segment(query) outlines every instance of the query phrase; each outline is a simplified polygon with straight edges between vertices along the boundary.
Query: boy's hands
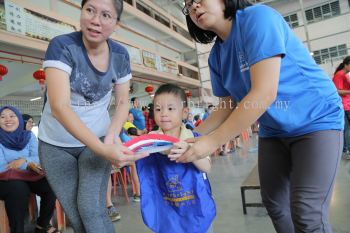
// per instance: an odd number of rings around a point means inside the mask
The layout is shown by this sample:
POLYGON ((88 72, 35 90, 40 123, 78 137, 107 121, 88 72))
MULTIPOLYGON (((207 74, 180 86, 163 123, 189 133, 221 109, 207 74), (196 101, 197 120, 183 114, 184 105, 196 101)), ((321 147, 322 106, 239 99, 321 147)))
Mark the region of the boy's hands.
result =
POLYGON ((190 146, 190 144, 185 141, 179 141, 181 142, 174 143, 174 145, 172 149, 170 151, 170 155, 169 153, 168 158, 172 161, 174 161, 178 158, 184 153, 185 153, 190 146))

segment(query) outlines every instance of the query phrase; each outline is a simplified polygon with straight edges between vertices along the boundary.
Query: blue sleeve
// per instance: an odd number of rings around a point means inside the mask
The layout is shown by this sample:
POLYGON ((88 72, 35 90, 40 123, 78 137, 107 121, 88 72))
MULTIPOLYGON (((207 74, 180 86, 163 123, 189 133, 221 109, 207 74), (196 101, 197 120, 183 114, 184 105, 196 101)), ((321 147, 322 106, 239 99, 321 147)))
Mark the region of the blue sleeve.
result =
POLYGON ((286 52, 285 48, 286 32, 289 28, 289 27, 283 18, 278 12, 271 8, 263 5, 256 6, 250 7, 243 12, 240 18, 240 26, 242 41, 249 66, 250 66, 262 60, 278 55, 284 56, 286 52))
POLYGON ((131 140, 131 137, 128 136, 126 131, 123 127, 119 135, 120 138, 123 143, 128 141, 131 140))
POLYGON ((217 44, 216 46, 215 44, 210 53, 209 60, 208 58, 208 63, 210 71, 210 78, 212 86, 213 94, 218 97, 223 97, 230 96, 230 94, 224 87, 222 81, 223 80, 220 73, 220 60, 219 49, 216 48, 217 44))
POLYGON ((5 156, 4 151, 2 145, 0 148, 0 172, 4 172, 6 169, 7 163, 5 159, 5 156))
POLYGON ((53 38, 51 41, 46 52, 45 57, 43 64, 44 69, 49 67, 54 68, 56 68, 64 71, 70 75, 73 67, 72 55, 71 54, 67 47, 67 44, 71 42, 70 41, 67 36, 64 35, 53 38))
POLYGON ((32 132, 31 134, 31 138, 28 145, 29 146, 28 151, 29 149, 29 152, 26 158, 27 162, 28 163, 32 162, 37 164, 41 163, 39 162, 38 151, 38 141, 36 137, 32 132))

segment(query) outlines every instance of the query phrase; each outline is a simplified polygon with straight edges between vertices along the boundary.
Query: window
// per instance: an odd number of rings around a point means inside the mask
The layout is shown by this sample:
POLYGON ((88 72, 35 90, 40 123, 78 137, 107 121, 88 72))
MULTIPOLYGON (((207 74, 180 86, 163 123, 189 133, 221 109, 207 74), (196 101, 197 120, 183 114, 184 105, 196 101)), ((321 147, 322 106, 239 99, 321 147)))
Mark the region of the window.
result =
POLYGON ((136 2, 136 8, 148 15, 152 17, 151 12, 151 10, 146 6, 145 6, 142 4, 138 2, 136 2))
POLYGON ((294 14, 288 15, 284 17, 285 21, 288 23, 291 28, 294 28, 299 26, 298 17, 296 13, 294 14))
POLYGON ((348 4, 350 8, 350 0, 348 0, 348 4))
POLYGON ((330 62, 331 60, 334 61, 341 60, 346 56, 348 55, 346 43, 341 45, 335 46, 332 47, 319 50, 313 52, 314 54, 314 58, 317 64, 321 64, 330 62))
POLYGON ((132 5, 132 0, 123 0, 126 2, 131 5, 132 5))
POLYGON ((192 40, 192 37, 190 36, 189 32, 185 30, 179 26, 174 23, 173 24, 173 30, 179 33, 186 38, 190 40, 192 40))
POLYGON ((170 23, 169 20, 168 20, 157 14, 154 15, 155 20, 156 20, 164 25, 168 27, 170 27, 170 23))
MULTIPOLYGON (((305 12, 308 23, 318 22, 319 21, 333 17, 337 15, 340 15, 340 8, 339 1, 335 1, 310 9, 306 10, 305 12)), ((350 4, 350 0, 348 0, 349 2, 350 4)))

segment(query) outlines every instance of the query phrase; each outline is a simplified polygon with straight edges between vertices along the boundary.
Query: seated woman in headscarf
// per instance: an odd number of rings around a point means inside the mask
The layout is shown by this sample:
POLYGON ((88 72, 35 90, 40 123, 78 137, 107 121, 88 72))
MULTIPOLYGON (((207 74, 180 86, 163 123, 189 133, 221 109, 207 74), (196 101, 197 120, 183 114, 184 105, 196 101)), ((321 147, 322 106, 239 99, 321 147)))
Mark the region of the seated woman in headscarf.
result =
POLYGON ((24 124, 21 113, 15 108, 10 106, 0 107, 0 199, 5 201, 5 206, 9 221, 11 233, 24 233, 24 221, 26 208, 28 204, 30 193, 34 193, 41 197, 40 210, 40 215, 37 222, 35 233, 55 232, 59 232, 49 224, 54 212, 56 198, 47 181, 39 164, 38 151, 38 143, 36 137, 32 132, 24 130, 24 124))

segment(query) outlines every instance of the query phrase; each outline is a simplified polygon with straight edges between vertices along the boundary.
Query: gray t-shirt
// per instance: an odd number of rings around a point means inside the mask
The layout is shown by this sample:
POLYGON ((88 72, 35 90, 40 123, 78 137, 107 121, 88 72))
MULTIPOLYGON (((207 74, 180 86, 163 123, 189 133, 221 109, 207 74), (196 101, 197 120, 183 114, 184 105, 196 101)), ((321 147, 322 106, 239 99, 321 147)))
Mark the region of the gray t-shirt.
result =
MULTIPOLYGON (((105 136, 109 126, 110 120, 107 108, 111 98, 112 90, 115 84, 121 84, 126 82, 131 79, 130 59, 127 50, 119 44, 109 39, 108 42, 110 54, 109 66, 107 72, 100 72, 94 67, 88 57, 86 49, 82 41, 82 36, 81 32, 74 32, 69 34, 57 36, 50 43, 46 53, 43 68, 51 67, 59 69, 67 72, 70 78, 71 100, 71 108, 80 118, 83 123, 98 137, 105 136)), ((84 146, 81 142, 72 136, 52 115, 49 101, 46 100, 39 127, 39 139, 50 144, 63 147, 77 147, 84 146)))

